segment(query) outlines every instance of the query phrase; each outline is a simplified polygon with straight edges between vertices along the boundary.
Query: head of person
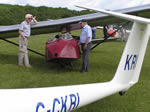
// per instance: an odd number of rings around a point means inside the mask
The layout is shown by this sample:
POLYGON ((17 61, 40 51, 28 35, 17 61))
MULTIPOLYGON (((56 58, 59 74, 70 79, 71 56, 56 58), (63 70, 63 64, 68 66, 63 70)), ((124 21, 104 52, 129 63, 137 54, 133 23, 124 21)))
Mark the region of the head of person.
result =
POLYGON ((63 33, 70 33, 70 27, 68 26, 63 26, 60 28, 60 32, 63 33))
POLYGON ((83 28, 86 24, 87 26, 87 20, 86 19, 82 19, 79 23, 81 24, 79 25, 83 28))
POLYGON ((66 33, 67 32, 67 28, 66 27, 62 27, 61 31, 62 33, 66 33))
POLYGON ((28 22, 28 23, 32 20, 33 16, 30 14, 26 14, 25 17, 26 22, 28 22))

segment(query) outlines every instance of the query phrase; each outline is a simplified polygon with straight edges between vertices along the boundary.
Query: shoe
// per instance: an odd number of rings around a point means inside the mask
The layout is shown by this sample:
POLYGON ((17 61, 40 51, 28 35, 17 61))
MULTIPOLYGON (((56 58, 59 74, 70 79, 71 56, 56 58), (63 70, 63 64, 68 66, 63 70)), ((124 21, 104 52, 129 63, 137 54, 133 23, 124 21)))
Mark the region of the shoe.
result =
POLYGON ((80 73, 84 73, 85 71, 86 70, 81 70, 80 73))
POLYGON ((29 68, 33 67, 30 65, 25 65, 25 67, 29 68))
POLYGON ((21 64, 18 64, 19 67, 20 65, 20 67, 25 65, 21 64))

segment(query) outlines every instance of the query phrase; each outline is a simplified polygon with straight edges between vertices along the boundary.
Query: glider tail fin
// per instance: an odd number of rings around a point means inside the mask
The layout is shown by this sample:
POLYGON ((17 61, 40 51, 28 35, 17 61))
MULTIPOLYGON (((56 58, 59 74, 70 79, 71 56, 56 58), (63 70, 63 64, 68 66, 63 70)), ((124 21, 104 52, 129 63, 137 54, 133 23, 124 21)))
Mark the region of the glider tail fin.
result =
POLYGON ((140 23, 136 21, 135 21, 133 25, 132 29, 127 42, 122 56, 117 70, 115 75, 112 81, 114 81, 121 84, 129 84, 131 86, 138 82, 139 77, 143 61, 147 45, 150 33, 150 25, 146 23, 140 23))
POLYGON ((115 16, 115 17, 130 21, 134 22, 132 29, 127 42, 123 53, 117 70, 115 75, 113 79, 112 78, 112 82, 125 85, 129 85, 129 87, 127 89, 131 86, 138 82, 139 77, 143 61, 145 53, 147 46, 148 41, 150 33, 150 19, 140 17, 136 16, 119 13, 110 11, 103 10, 101 9, 85 7, 86 6, 81 6, 77 5, 77 7, 86 9, 91 10, 98 12, 99 12, 110 15, 111 16, 115 16))

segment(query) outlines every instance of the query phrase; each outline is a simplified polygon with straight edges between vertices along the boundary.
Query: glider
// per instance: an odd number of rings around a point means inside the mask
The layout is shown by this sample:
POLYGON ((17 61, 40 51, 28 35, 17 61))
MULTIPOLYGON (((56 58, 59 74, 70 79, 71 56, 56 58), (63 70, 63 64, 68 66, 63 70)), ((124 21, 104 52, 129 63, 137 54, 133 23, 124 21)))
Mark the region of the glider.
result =
POLYGON ((0 103, 1 107, 0 110, 3 112, 10 112, 8 111, 15 112, 68 112, 72 110, 74 110, 90 103, 94 102, 103 98, 119 92, 121 94, 122 94, 135 84, 138 82, 142 65, 148 41, 150 34, 150 19, 145 18, 116 12, 103 10, 99 9, 80 6, 77 6, 86 9, 91 10, 109 15, 118 18, 129 21, 131 21, 134 23, 133 25, 128 39, 124 50, 119 64, 115 74, 112 80, 108 82, 91 84, 76 85, 68 86, 55 87, 41 88, 19 89, 1 89, 0 92, 0 103))

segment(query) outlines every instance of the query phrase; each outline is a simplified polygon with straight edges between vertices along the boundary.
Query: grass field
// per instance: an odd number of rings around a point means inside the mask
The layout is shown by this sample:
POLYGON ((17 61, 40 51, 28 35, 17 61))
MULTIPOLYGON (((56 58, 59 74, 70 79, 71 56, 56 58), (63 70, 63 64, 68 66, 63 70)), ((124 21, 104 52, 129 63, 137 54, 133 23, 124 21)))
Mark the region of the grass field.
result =
MULTIPOLYGON (((30 62, 33 67, 31 68, 20 67, 17 65, 18 51, 18 47, 12 45, 1 40, 0 41, 0 89, 9 88, 24 88, 47 87, 56 86, 69 85, 82 84, 102 82, 108 81, 112 79, 114 75, 118 65, 125 43, 120 42, 119 40, 117 41, 105 43, 96 48, 95 50, 90 53, 90 71, 84 74, 80 74, 81 63, 81 59, 73 62, 73 68, 62 68, 55 63, 47 63, 44 57, 29 52, 30 62)), ((134 86, 123 96, 119 96, 119 94, 116 94, 96 102, 88 105, 77 110, 74 112, 150 112, 150 82, 150 44, 149 42, 144 62, 142 68, 141 75, 138 83, 134 86)), ((50 37, 55 34, 47 34, 43 35, 34 36, 29 39, 29 47, 38 51, 44 54, 45 52, 45 43, 48 39, 50 37)), ((17 38, 9 39, 15 42, 19 42, 17 38)), ((78 32, 73 32, 73 34, 79 35, 80 31, 78 32)), ((97 35, 101 35, 99 31, 97 35)))

